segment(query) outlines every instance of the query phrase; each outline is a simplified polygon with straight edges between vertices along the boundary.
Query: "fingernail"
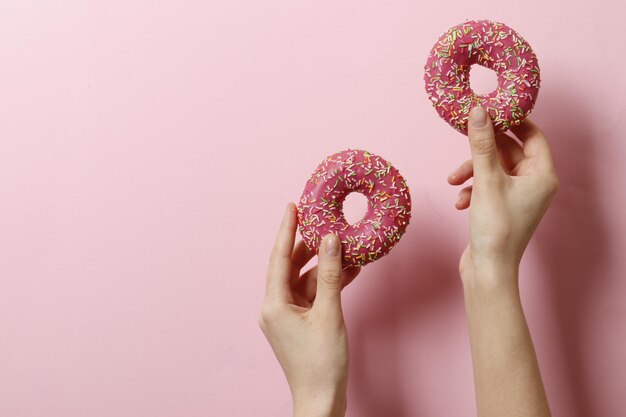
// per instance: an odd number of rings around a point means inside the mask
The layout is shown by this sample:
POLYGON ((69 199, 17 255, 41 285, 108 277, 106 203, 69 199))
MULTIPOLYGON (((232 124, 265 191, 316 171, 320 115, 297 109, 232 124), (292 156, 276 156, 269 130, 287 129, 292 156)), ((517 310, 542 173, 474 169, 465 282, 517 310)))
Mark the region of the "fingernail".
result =
POLYGON ((286 207, 286 211, 289 212, 295 212, 296 207, 295 206, 292 202, 289 202, 286 207))
POLYGON ((457 199, 456 204, 460 203, 462 199, 462 195, 460 193, 457 199))
POLYGON ((475 106, 470 112, 469 117, 472 128, 481 128, 486 126, 488 119, 488 115, 486 111, 480 106, 475 106))
POLYGON ((338 253, 338 245, 339 241, 337 237, 335 236, 331 236, 327 238, 326 243, 326 251, 327 255, 332 256, 336 256, 338 253))

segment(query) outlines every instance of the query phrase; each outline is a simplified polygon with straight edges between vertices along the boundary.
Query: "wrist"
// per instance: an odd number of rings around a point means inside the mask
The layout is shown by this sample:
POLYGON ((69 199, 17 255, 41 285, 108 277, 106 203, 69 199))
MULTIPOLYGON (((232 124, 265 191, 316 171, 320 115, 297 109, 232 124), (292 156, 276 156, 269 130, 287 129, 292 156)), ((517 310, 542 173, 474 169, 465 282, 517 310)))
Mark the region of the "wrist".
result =
POLYGON ((488 256, 477 254, 468 247, 461 258, 459 270, 463 286, 513 284, 517 285, 517 280, 520 260, 516 258, 499 254, 488 256))
POLYGON ((490 263, 477 265, 464 269, 461 273, 461 279, 465 293, 483 294, 506 293, 515 293, 519 291, 519 269, 517 264, 506 264, 490 263))
POLYGON ((346 393, 340 391, 336 391, 318 395, 310 393, 296 398, 294 395, 294 417, 344 417, 347 406, 346 393))

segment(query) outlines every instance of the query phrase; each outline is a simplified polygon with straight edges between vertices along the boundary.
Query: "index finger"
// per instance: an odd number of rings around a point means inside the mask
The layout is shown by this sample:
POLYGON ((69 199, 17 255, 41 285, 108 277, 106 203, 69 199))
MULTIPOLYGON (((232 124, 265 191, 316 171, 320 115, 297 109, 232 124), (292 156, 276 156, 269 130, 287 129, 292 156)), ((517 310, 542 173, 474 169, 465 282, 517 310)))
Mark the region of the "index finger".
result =
POLYGON ((271 254, 267 276, 266 289, 266 296, 276 298, 282 301, 288 301, 290 292, 290 279, 292 267, 292 261, 291 259, 294 246, 297 223, 296 218, 296 209, 294 203, 289 203, 286 208, 271 254))
POLYGON ((518 139, 522 142, 524 155, 528 158, 532 158, 542 162, 543 166, 550 167, 553 165, 550 147, 545 135, 537 125, 528 118, 524 122, 517 126, 512 126, 511 129, 518 139))

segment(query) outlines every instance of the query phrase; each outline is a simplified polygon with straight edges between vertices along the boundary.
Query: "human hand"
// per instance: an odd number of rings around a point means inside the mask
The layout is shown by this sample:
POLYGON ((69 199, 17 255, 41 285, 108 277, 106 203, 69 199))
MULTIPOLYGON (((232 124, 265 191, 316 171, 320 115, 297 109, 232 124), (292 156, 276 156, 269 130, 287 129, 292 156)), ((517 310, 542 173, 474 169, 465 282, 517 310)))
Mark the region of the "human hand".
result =
POLYGON ((358 275, 360 268, 350 268, 342 271, 341 241, 333 234, 324 237, 318 252, 318 265, 301 275, 300 271, 314 255, 301 240, 294 248, 297 221, 295 206, 290 203, 286 210, 270 257, 265 298, 263 303, 259 324, 271 346, 285 374, 291 390, 294 406, 294 416, 343 416, 346 408, 346 394, 348 371, 348 342, 341 304, 341 290, 358 275))
MULTIPOLYGON (((462 278, 472 277, 477 270, 492 269, 517 270, 525 248, 558 189, 559 182, 555 171, 548 142, 539 128, 529 120, 511 128, 521 144, 507 134, 500 134, 495 137, 491 120, 484 109, 476 107, 470 112, 468 132, 472 158, 466 161, 450 174, 447 181, 453 185, 462 185, 473 176, 473 185, 463 188, 456 203, 456 208, 462 210, 470 207, 470 241, 461 258, 460 269, 462 278)), ((505 274, 512 277, 517 274, 505 274)))

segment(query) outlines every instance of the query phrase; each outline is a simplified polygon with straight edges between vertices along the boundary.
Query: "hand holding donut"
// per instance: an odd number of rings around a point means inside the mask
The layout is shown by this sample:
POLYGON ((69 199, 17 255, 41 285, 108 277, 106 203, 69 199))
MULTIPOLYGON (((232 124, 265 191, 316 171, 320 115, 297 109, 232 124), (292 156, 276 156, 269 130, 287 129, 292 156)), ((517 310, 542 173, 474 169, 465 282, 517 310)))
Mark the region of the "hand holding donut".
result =
POLYGON ((286 210, 272 251, 267 277, 267 286, 259 324, 270 344, 287 378, 292 394, 294 405, 294 416, 307 415, 344 416, 346 406, 346 392, 348 369, 348 344, 341 304, 341 289, 358 275, 360 267, 342 269, 341 244, 337 236, 331 234, 324 237, 318 250, 318 265, 300 276, 300 270, 314 255, 302 241, 294 245, 297 223, 295 206, 290 203, 286 210))
MULTIPOLYGON (((522 308, 517 284, 519 263, 526 247, 559 185, 547 140, 537 126, 525 119, 534 106, 540 83, 537 59, 527 42, 516 32, 502 23, 483 20, 465 22, 446 31, 431 50, 425 69, 426 90, 433 105, 444 119, 457 130, 468 135, 472 157, 449 175, 448 183, 460 186, 473 177, 473 185, 461 189, 456 206, 459 211, 470 207, 470 238, 459 265, 464 291, 479 415, 500 415, 549 416, 550 412, 532 343, 522 308), (498 89, 487 95, 476 95, 469 86, 469 70, 474 63, 495 70, 498 76, 498 89), (517 139, 503 133, 510 129, 517 139)), ((390 252, 404 234, 411 218, 411 199, 407 183, 396 168, 379 156, 365 150, 349 149, 326 157, 315 170, 307 182, 297 208, 292 204, 288 205, 270 260, 266 294, 259 323, 287 377, 294 403, 294 416, 341 416, 345 415, 348 368, 347 334, 341 306, 341 289, 355 278, 361 266, 376 261, 390 252), (367 196, 368 208, 363 218, 352 225, 344 218, 343 205, 346 196, 354 191, 367 196), (300 276, 300 271, 313 255, 318 252, 318 265, 300 276), (304 239, 294 247, 296 227, 304 239)))
POLYGON ((523 253, 534 231, 539 223, 558 187, 558 181, 547 140, 539 128, 529 120, 511 129, 520 141, 521 145, 512 137, 503 133, 495 135, 492 123, 484 109, 475 106, 469 114, 469 141, 473 158, 466 161, 450 174, 447 181, 453 185, 461 185, 473 177, 473 185, 463 188, 460 192, 456 207, 461 210, 470 207, 470 243, 461 257, 460 268, 462 278, 471 278, 480 268, 504 268, 508 270, 517 269, 523 253))

